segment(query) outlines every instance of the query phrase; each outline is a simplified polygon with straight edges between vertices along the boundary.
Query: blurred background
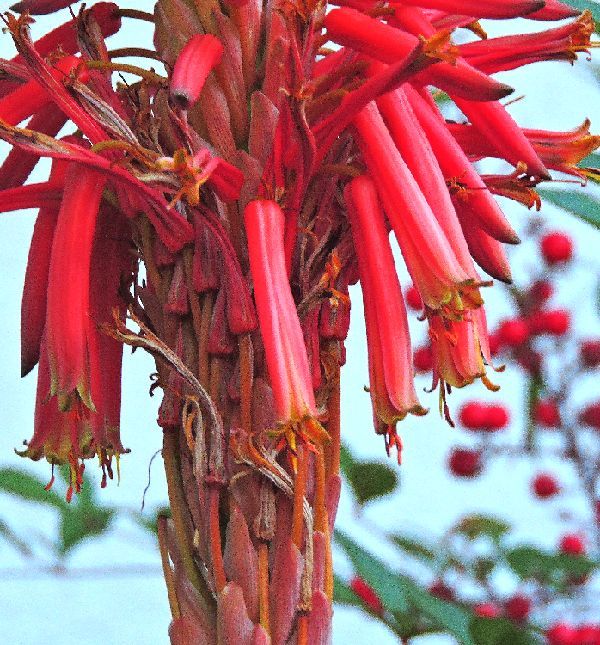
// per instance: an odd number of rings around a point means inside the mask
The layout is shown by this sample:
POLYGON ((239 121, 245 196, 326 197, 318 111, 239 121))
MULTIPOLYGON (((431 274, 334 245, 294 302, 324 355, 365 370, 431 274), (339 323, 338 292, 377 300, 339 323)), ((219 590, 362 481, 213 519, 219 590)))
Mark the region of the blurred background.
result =
MULTIPOLYGON (((540 214, 499 197, 523 244, 511 250, 514 287, 496 284, 484 292, 497 363, 507 368, 489 375, 501 390, 493 394, 478 382, 448 399, 456 427, 452 428, 438 416, 438 392, 421 394, 421 402, 431 409, 427 417, 408 419, 398 427, 404 442, 402 466, 386 458, 382 439, 372 432, 365 337, 360 290, 352 291, 352 321, 342 382, 342 420, 346 477, 338 519, 339 537, 335 553, 339 600, 334 619, 334 643, 398 643, 399 633, 418 634, 410 643, 437 644, 460 642, 465 617, 481 616, 483 627, 477 643, 525 643, 560 623, 572 626, 570 643, 600 643, 600 602, 599 546, 600 506, 600 321, 600 189, 592 180, 584 190, 576 183, 558 183, 545 191, 540 214), (399 590, 410 598, 410 606, 402 607, 399 590)), ((14 453, 32 433, 35 373, 20 381, 20 297, 35 213, 27 210, 0 217, 0 255, 4 268, 0 275, 0 582, 5 600, 0 605, 0 630, 3 642, 27 645, 75 640, 83 645, 139 643, 166 645, 170 617, 153 529, 154 519, 167 500, 156 415, 160 396, 148 396, 153 361, 139 350, 125 360, 122 436, 131 453, 121 459, 120 478, 101 491, 95 467, 88 467, 83 493, 68 507, 60 475, 49 494, 42 489, 52 476, 49 464, 24 461, 14 453)), ((509 109, 521 126, 570 131, 590 116, 593 132, 600 132, 600 66, 583 56, 574 67, 565 62, 549 62, 498 75, 523 97, 509 109)), ((427 369, 426 326, 419 319, 419 303, 408 293, 413 342, 419 372, 427 369)), ((109 41, 114 49, 152 38, 146 23, 134 21, 109 41)), ((34 39, 70 17, 67 9, 32 24, 34 39)), ((15 55, 9 35, 0 37, 0 58, 15 55)), ((540 30, 539 23, 521 21, 519 31, 540 30)), ((150 10, 150 3, 131 0, 128 7, 150 10)), ((484 21, 488 34, 496 35, 497 24, 484 21)), ((582 165, 600 167, 597 153, 582 165)), ((421 375, 418 386, 425 391, 431 377, 421 375)), ((600 5, 587 3, 599 17, 600 5)), ((448 118, 460 118, 446 105, 448 118)))

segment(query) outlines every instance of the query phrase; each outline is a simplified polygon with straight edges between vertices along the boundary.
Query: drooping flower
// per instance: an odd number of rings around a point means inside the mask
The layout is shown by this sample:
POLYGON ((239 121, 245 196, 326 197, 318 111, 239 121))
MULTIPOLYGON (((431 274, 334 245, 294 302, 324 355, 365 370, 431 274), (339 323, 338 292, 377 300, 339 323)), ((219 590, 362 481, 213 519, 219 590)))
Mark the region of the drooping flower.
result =
POLYGON ((248 241, 248 253, 261 335, 265 349, 265 356, 272 388, 277 418, 282 425, 296 424, 306 419, 315 419, 318 415, 315 402, 308 359, 300 322, 287 275, 284 246, 284 214, 276 202, 269 200, 254 200, 247 205, 244 212, 245 229, 248 241))
POLYGON ((352 180, 347 186, 344 193, 347 210, 351 223, 355 251, 358 259, 367 334, 371 398, 376 432, 386 435, 388 443, 396 441, 395 425, 409 413, 421 414, 425 412, 419 404, 415 390, 411 348, 406 311, 385 224, 385 219, 378 200, 377 191, 372 181, 364 175, 352 180))

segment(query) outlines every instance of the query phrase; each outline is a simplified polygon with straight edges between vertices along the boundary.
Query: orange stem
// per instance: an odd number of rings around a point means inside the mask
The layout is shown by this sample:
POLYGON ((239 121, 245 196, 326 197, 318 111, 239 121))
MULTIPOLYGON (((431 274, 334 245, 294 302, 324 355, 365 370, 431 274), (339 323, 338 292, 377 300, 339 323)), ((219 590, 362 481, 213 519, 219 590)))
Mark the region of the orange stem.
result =
POLYGON ((252 341, 248 333, 239 337, 240 395, 240 409, 241 425, 245 432, 250 433, 252 428, 252 416, 251 412, 253 377, 253 354, 252 341))
POLYGON ((270 633, 269 595, 269 580, 268 557, 268 543, 264 541, 260 541, 258 548, 258 581, 259 603, 260 624, 269 635, 270 633))
POLYGON ((293 542, 300 551, 302 549, 304 517, 303 512, 303 505, 306 487, 307 467, 307 453, 302 441, 299 441, 297 445, 297 470, 294 489, 293 514, 291 535, 293 542))
POLYGON ((210 546, 213 568, 213 573, 217 592, 220 593, 227 583, 224 567, 223 557, 221 545, 221 537, 219 521, 219 499, 220 501, 219 489, 215 486, 211 486, 209 493, 209 518, 210 546))
POLYGON ((302 615, 298 617, 297 640, 297 645, 308 645, 308 620, 306 615, 302 615))
POLYGON ((340 468, 340 451, 341 447, 340 424, 340 408, 341 402, 340 387, 339 366, 337 372, 334 378, 333 388, 328 401, 328 414, 327 431, 330 437, 330 442, 327 448, 326 457, 326 471, 328 475, 338 475, 340 468))

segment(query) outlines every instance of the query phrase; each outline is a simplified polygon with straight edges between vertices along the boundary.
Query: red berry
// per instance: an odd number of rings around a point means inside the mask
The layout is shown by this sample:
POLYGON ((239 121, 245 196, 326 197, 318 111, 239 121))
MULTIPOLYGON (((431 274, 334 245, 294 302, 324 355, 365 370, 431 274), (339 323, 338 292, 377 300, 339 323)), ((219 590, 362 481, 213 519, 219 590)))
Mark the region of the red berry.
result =
POLYGON ((413 361, 414 367, 417 373, 423 373, 430 372, 433 367, 433 355, 430 346, 424 346, 414 350, 413 355, 413 361))
POLYGON ((518 318, 504 320, 499 326, 497 332, 498 335, 502 344, 511 347, 515 347, 521 345, 526 342, 529 337, 530 333, 528 325, 524 319, 518 318))
POLYGON ((600 628, 596 627, 592 625, 584 625, 579 627, 576 631, 576 639, 577 645, 600 645, 600 628))
POLYGON ((464 404, 460 410, 459 417, 460 422, 465 428, 473 430, 479 430, 485 427, 487 422, 487 406, 484 404, 476 401, 472 401, 464 404))
POLYGON ((552 297, 554 289, 551 283, 545 280, 538 280, 529 288, 529 298, 533 305, 537 307, 552 297))
POLYGON ((552 265, 569 261, 572 257, 573 253, 573 246, 571 238, 566 234, 559 232, 550 232, 542 237, 541 242, 541 250, 545 260, 548 264, 552 265))
POLYGON ((448 462, 451 473, 458 477, 476 477, 481 471, 483 466, 480 451, 461 448, 454 448, 450 454, 448 462))
POLYGON ((476 401, 472 401, 464 404, 460 410, 459 415, 460 423, 466 428, 470 430, 489 432, 493 432, 505 427, 509 421, 509 415, 507 410, 503 405, 488 404, 476 401))
POLYGON ((538 311, 527 320, 531 334, 548 334, 557 336, 561 336, 567 333, 570 328, 570 312, 562 309, 538 311))
POLYGON ((487 408, 487 420, 486 429, 489 431, 495 431, 503 428, 507 426, 509 421, 509 414, 507 409, 501 405, 489 405, 487 408))
POLYGON ((491 603, 483 603, 477 605, 473 607, 474 615, 481 617, 487 617, 492 618, 501 616, 501 611, 495 604, 491 603))
POLYGON ((517 621, 523 621, 527 619, 531 610, 532 605, 531 601, 528 597, 521 594, 516 594, 506 602, 504 607, 506 616, 511 619, 517 621))
POLYGON ((430 594, 434 596, 447 601, 451 601, 455 599, 454 591, 447 585, 441 580, 436 580, 430 585, 429 590, 430 594))
POLYGON ((546 499, 552 497, 560 492, 560 487, 558 482, 553 475, 546 473, 541 473, 536 475, 532 482, 532 488, 535 495, 541 499, 546 499))
POLYGON ((549 645, 577 645, 577 631, 570 626, 564 623, 557 623, 550 629, 546 633, 549 645))
POLYGON ((559 545, 560 551, 566 554, 571 555, 583 555, 585 552, 585 546, 583 540, 579 535, 573 534, 567 534, 561 538, 559 545))
POLYGON ((593 428, 600 431, 600 400, 589 405, 580 412, 579 417, 579 421, 583 424, 593 428))
POLYGON ((413 285, 407 289, 405 295, 405 299, 408 306, 411 310, 419 311, 423 309, 423 303, 420 295, 417 289, 413 285))
POLYGON ((381 601, 376 593, 370 585, 362 579, 358 577, 353 577, 349 585, 351 589, 373 613, 380 615, 383 613, 383 606, 381 601))
POLYGON ((595 368, 600 366, 600 340, 596 339, 590 339, 581 343, 580 350, 580 359, 583 365, 589 368, 595 368))
POLYGON ((533 411, 533 418, 538 425, 548 428, 555 428, 560 426, 561 422, 559 410, 557 403, 550 399, 537 401, 533 411))

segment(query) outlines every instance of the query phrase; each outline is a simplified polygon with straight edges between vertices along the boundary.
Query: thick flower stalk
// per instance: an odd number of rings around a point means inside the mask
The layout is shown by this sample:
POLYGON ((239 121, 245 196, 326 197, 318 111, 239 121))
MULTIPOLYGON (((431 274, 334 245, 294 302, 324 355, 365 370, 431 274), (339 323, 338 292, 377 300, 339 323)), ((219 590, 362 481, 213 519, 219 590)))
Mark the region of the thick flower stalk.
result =
POLYGON ((441 409, 451 422, 447 393, 479 379, 493 389, 486 372, 491 361, 482 299, 493 279, 511 281, 503 245, 520 241, 493 196, 497 194, 539 207, 536 186, 554 171, 584 179, 596 171, 578 165, 600 143, 587 124, 567 134, 520 128, 500 100, 513 90, 490 74, 543 60, 571 61, 590 48, 591 18, 555 0, 415 0, 411 5, 339 0, 329 12, 325 3, 251 0, 157 0, 153 14, 127 9, 123 3, 97 2, 34 43, 29 35, 30 16, 55 12, 70 4, 61 0, 22 0, 3 19, 18 51, 11 60, 0 60, 0 137, 14 147, 0 168, 0 210, 38 209, 23 294, 22 374, 39 364, 35 430, 22 455, 71 466, 71 495, 80 489, 86 457, 99 457, 104 485, 123 449, 119 429, 122 343, 144 348, 156 358, 156 384, 164 393, 158 416, 173 519, 159 521, 159 542, 173 620, 169 632, 173 644, 330 643, 333 588, 331 539, 340 487, 340 375, 350 319, 350 287, 360 281, 364 298, 374 430, 400 452, 399 428, 407 416, 425 414, 416 396, 406 312, 389 240, 392 230, 422 303, 431 341, 433 387, 439 387, 441 409), (570 19, 569 23, 533 34, 487 39, 479 19, 503 20, 517 17, 539 22, 570 19), (111 49, 110 38, 126 20, 153 22, 154 46, 111 49), (464 123, 446 122, 429 87, 445 91, 464 115, 464 123), (502 158, 514 168, 505 175, 480 175, 473 162, 485 157, 502 158), (39 157, 52 158, 48 180, 26 183, 39 157), (469 43, 454 45, 456 31, 469 35, 469 43), (69 136, 56 140, 65 123, 69 136), (167 75, 152 71, 162 62, 167 75))

